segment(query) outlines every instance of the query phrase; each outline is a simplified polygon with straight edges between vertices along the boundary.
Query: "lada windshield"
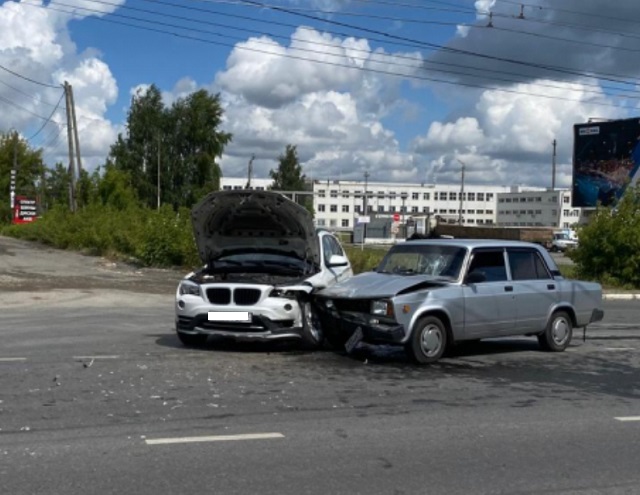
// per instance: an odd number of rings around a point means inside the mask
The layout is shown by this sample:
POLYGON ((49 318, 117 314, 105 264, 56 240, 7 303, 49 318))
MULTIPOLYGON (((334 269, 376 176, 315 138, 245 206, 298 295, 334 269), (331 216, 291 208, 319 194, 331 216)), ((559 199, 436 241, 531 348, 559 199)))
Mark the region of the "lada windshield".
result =
POLYGON ((386 255, 377 269, 377 273, 384 273, 404 275, 428 275, 458 280, 467 249, 461 247, 451 246, 410 243, 394 246, 386 255))

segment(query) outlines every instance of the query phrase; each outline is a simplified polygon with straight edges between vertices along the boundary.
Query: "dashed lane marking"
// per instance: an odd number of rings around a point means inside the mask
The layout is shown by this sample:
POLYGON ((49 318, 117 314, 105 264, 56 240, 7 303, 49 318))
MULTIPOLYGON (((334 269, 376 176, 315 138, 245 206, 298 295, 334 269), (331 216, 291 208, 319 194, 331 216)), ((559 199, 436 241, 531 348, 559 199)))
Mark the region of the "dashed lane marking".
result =
POLYGON ((0 362, 22 362, 27 360, 27 358, 25 357, 0 357, 0 362))
POLYGON ((635 350, 635 348, 627 347, 606 347, 605 350, 610 351, 631 351, 635 350))
POLYGON ((624 422, 629 422, 640 421, 640 416, 628 416, 626 417, 615 417, 616 420, 624 422))
POLYGON ((147 439, 145 441, 147 445, 162 445, 171 444, 190 443, 211 442, 230 441, 253 440, 273 439, 284 438, 284 435, 280 433, 257 433, 253 434, 224 435, 214 436, 185 437, 171 438, 147 439))
POLYGON ((73 359, 79 360, 80 359, 96 359, 94 360, 101 359, 118 359, 121 357, 118 355, 96 355, 94 356, 73 356, 73 359))

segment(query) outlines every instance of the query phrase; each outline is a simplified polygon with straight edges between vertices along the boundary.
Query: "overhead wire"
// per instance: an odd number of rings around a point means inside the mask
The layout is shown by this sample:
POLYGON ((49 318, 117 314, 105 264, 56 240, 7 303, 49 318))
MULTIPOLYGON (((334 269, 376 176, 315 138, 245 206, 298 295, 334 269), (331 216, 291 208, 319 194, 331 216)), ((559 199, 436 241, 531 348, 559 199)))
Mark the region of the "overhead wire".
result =
MULTIPOLYGON (((553 95, 515 90, 507 88, 467 83, 416 75, 400 74, 390 71, 361 67, 322 60, 310 59, 289 54, 276 53, 272 51, 263 50, 200 38, 194 36, 171 32, 155 28, 99 17, 95 17, 95 21, 107 22, 158 33, 220 46, 225 46, 242 50, 306 61, 355 70, 367 71, 392 76, 405 78, 480 89, 489 89, 508 93, 535 96, 547 99, 570 101, 583 101, 553 95)), ((193 30, 193 29, 145 19, 131 18, 137 21, 176 28, 193 30)), ((595 101, 590 102, 595 105, 618 107, 625 105, 595 101)), ((92 9, 74 6, 74 10, 80 9, 91 12, 92 9)), ((23 4, 38 7, 42 6, 25 2, 23 4)), ((71 13, 72 11, 57 9, 62 12, 71 13)), ((123 15, 119 17, 132 18, 123 15)), ((54 8, 50 5, 45 8, 54 8)), ((217 33, 207 33, 215 35, 217 33)))
POLYGON ((16 72, 0 64, 0 69, 5 71, 17 77, 30 82, 46 87, 58 89, 60 88, 60 85, 53 85, 39 81, 33 79, 16 72))
POLYGON ((60 97, 57 104, 49 116, 38 130, 30 137, 26 140, 30 141, 40 134, 40 133, 45 127, 48 123, 52 121, 52 119, 59 107, 62 100, 65 95, 64 91, 60 97))

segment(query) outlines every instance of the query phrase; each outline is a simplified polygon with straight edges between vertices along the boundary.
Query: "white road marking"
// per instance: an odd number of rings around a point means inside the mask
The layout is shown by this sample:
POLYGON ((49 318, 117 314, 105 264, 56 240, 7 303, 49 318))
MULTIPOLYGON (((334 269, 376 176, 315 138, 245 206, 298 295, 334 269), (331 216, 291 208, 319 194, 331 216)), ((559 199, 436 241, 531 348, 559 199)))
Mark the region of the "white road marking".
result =
POLYGON ((162 445, 169 444, 190 443, 207 442, 230 441, 251 440, 284 438, 284 435, 280 433, 257 433, 255 434, 245 434, 231 435, 209 436, 172 438, 146 439, 145 441, 147 445, 162 445))
POLYGON ((100 356, 96 355, 97 356, 73 356, 73 359, 79 360, 80 359, 118 359, 121 357, 118 355, 104 355, 100 356))
POLYGON ((615 417, 614 419, 618 420, 619 421, 625 422, 640 421, 640 416, 630 416, 626 417, 615 417))
POLYGON ((24 357, 6 357, 4 358, 0 358, 0 362, 18 362, 25 361, 28 359, 24 357))
POLYGON ((606 347, 605 350, 610 351, 631 351, 635 350, 635 348, 625 347, 606 347))
POLYGON ((603 294, 603 299, 608 300, 606 299, 613 300, 629 300, 640 299, 640 294, 635 293, 625 294, 626 293, 623 293, 619 294, 603 294))

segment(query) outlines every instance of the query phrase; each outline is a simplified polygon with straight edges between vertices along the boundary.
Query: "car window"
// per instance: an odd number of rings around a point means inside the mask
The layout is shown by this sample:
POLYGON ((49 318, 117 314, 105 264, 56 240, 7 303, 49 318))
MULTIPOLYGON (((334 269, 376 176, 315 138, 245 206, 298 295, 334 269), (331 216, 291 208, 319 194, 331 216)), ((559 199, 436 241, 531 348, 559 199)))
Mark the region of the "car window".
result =
POLYGON ((486 282, 506 281, 507 279, 506 269, 502 250, 475 251, 468 273, 481 273, 484 277, 486 282))
POLYGON ((509 263, 513 280, 527 280, 550 279, 552 278, 544 263, 541 259, 538 253, 532 250, 508 250, 509 263))
POLYGON ((330 235, 324 235, 322 239, 323 249, 323 255, 325 263, 328 263, 332 255, 337 255, 344 256, 344 253, 340 245, 337 240, 330 235))

